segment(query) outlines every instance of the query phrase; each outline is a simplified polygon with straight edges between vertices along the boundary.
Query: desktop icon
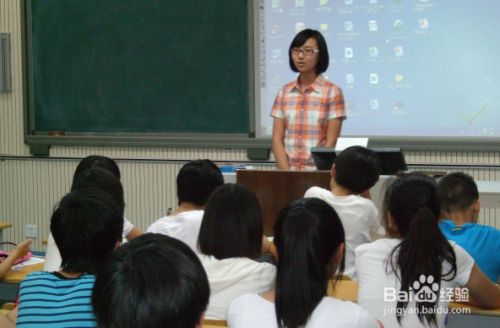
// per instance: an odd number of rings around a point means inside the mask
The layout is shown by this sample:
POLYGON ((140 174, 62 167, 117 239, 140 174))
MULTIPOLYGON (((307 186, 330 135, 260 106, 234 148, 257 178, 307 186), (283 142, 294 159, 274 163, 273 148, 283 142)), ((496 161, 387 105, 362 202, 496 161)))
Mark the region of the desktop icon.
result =
POLYGON ((320 31, 323 32, 327 32, 328 30, 328 24, 326 23, 321 23, 319 27, 320 31))
POLYGON ((353 0, 344 0, 344 3, 347 5, 352 5, 353 4, 353 0))
POLYGON ((374 58, 379 56, 379 51, 377 47, 375 46, 371 46, 373 47, 369 47, 369 53, 370 57, 374 58))
POLYGON ((328 1, 330 0, 319 0, 319 5, 322 6, 328 5, 328 1))
POLYGON ((368 25, 369 30, 372 31, 378 31, 378 24, 377 20, 369 20, 368 25))
POLYGON ((393 27, 399 29, 403 27, 404 23, 401 19, 396 19, 393 24, 393 27))
POLYGON ((402 74, 395 74, 394 77, 394 82, 397 83, 402 83, 404 80, 404 75, 402 74))
POLYGON ((280 26, 278 24, 274 24, 271 29, 271 33, 273 34, 277 34, 280 30, 280 26))
POLYGON ((345 59, 346 58, 353 58, 354 54, 353 52, 353 48, 349 47, 346 47, 344 50, 345 59))
POLYGON ((345 21, 344 24, 344 28, 346 32, 349 32, 353 31, 353 22, 351 21, 345 21))
POLYGON ((375 73, 371 73, 369 77, 370 77, 370 84, 377 84, 379 83, 379 79, 378 74, 375 73))
POLYGON ((298 33, 305 29, 305 23, 303 22, 297 22, 295 25, 295 29, 296 33, 298 33))
POLYGON ((403 112, 404 110, 404 103, 400 101, 399 101, 394 104, 394 111, 399 112, 403 112))
POLYGON ((395 56, 400 57, 404 55, 404 50, 402 46, 397 46, 393 48, 395 56))
POLYGON ((419 19, 419 25, 420 29, 428 29, 429 27, 429 23, 428 19, 424 18, 423 19, 419 19))
POLYGON ((272 52, 272 59, 278 59, 282 57, 282 50, 280 49, 273 49, 272 52))
POLYGON ((305 5, 305 0, 295 0, 295 7, 304 7, 305 5))
POLYGON ((371 99, 369 102, 370 109, 374 110, 378 110, 380 107, 379 101, 376 99, 371 99))
POLYGON ((351 73, 349 73, 345 75, 345 79, 347 84, 353 84, 354 82, 354 75, 351 73))
POLYGON ((281 0, 272 0, 271 4, 271 8, 275 9, 280 7, 281 5, 281 0))

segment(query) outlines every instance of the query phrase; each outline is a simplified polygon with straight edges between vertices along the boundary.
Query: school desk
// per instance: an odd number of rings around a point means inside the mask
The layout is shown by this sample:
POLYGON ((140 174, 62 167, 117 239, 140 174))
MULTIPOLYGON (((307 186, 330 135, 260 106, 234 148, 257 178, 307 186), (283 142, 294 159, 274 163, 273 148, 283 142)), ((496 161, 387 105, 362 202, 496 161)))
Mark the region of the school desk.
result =
POLYGON ((44 266, 44 262, 40 263, 39 263, 27 266, 19 270, 15 271, 9 271, 2 281, 2 283, 7 283, 18 284, 22 282, 23 280, 29 273, 38 271, 42 271, 44 266))
POLYGON ((32 272, 39 271, 43 270, 44 263, 38 263, 31 265, 27 266, 17 271, 9 271, 6 275, 3 280, 0 281, 0 302, 11 302, 15 301, 19 287, 19 285, 28 274, 32 272))
MULTIPOLYGON (((460 303, 449 303, 449 309, 463 309, 467 311, 460 314, 452 314, 448 316, 447 328, 460 328, 471 327, 471 326, 484 328, 491 327, 500 328, 500 309, 485 309, 460 303)), ((349 280, 339 280, 336 284, 335 289, 333 289, 333 281, 330 280, 327 293, 331 296, 341 300, 348 301, 357 302, 358 286, 357 282, 349 280)))

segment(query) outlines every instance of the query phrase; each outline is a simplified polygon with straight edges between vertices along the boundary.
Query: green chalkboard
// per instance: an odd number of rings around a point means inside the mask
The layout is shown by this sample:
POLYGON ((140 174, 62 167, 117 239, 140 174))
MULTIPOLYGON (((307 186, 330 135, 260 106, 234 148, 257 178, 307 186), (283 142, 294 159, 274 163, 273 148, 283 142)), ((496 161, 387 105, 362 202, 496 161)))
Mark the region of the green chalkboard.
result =
POLYGON ((46 134, 52 131, 64 131, 68 133, 182 133, 247 134, 251 133, 250 116, 250 20, 249 0, 25 0, 26 22, 29 119, 28 134, 46 134))

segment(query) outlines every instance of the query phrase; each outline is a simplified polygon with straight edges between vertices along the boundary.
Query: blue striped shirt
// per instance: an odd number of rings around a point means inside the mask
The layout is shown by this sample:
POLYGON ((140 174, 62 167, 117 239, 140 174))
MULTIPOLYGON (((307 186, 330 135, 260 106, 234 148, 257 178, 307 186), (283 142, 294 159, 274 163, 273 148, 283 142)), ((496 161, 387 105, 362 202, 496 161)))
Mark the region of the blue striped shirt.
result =
POLYGON ((92 290, 95 280, 95 275, 84 274, 77 278, 66 278, 55 272, 35 272, 28 275, 21 284, 19 295, 19 307, 16 327, 26 328, 27 327, 50 327, 54 328, 65 327, 97 327, 95 317, 92 310, 91 300, 92 290))

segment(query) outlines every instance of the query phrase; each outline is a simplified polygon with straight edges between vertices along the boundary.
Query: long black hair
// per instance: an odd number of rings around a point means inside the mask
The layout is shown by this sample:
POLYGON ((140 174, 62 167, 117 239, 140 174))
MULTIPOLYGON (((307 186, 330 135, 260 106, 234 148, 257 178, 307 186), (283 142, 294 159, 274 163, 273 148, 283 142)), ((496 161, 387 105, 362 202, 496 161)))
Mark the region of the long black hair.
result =
MULTIPOLYGON (((455 252, 440 230, 438 224, 440 212, 440 196, 436 182, 432 178, 419 174, 414 173, 399 177, 387 190, 385 201, 385 208, 392 219, 402 240, 400 244, 393 250, 388 260, 388 264, 400 280, 401 284, 401 290, 409 294, 414 282, 422 281, 421 277, 433 280, 440 286, 441 280, 451 280, 455 277, 457 269, 455 252), (445 260, 452 266, 448 272, 442 272, 442 265, 445 260)), ((429 325, 438 326, 434 309, 437 303, 438 293, 435 301, 415 302, 419 310, 417 314, 420 322, 424 323, 424 319, 429 325)), ((397 301, 397 321, 401 322, 403 311, 398 310, 407 308, 408 302, 397 301)))
POLYGON ((343 254, 339 268, 335 267, 333 259, 336 252, 341 243, 345 243, 345 236, 343 227, 335 210, 324 201, 314 198, 307 198, 296 201, 281 211, 274 228, 274 243, 277 249, 278 257, 275 304, 276 316, 279 327, 295 328, 306 324, 310 316, 327 292, 328 281, 335 271, 338 268, 338 279, 342 273, 344 268, 343 254))

